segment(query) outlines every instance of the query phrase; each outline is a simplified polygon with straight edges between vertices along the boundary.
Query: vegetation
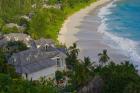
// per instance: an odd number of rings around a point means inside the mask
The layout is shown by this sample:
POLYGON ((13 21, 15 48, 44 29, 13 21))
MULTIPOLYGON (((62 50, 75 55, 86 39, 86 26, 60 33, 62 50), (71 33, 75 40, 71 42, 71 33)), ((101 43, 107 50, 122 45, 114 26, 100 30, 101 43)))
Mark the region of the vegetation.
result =
MULTIPOLYGON (((59 71, 56 72, 56 77, 57 84, 59 84, 58 82, 66 77, 68 80, 66 86, 63 88, 61 88, 55 84, 53 80, 49 80, 49 81, 44 78, 41 78, 41 80, 35 81, 30 81, 22 79, 21 76, 16 74, 14 67, 8 64, 7 63, 7 59, 14 53, 25 50, 27 49, 26 45, 20 42, 8 42, 8 43, 4 48, 0 48, 0 93, 60 93, 60 89, 61 89, 61 93, 68 92, 76 92, 79 90, 89 82, 96 76, 100 76, 103 80, 105 84, 102 93, 140 93, 140 77, 137 73, 135 66, 129 63, 130 62, 125 62, 121 64, 116 64, 115 65, 113 61, 110 62, 110 58, 107 54, 107 50, 105 50, 101 53, 99 53, 99 61, 100 65, 94 65, 94 62, 91 61, 89 57, 85 57, 84 60, 82 60, 78 59, 78 55, 79 51, 75 43, 74 45, 68 48, 66 62, 67 67, 67 71, 63 73, 59 71), (103 65, 107 63, 109 65, 103 65)), ((46 3, 52 5, 54 5, 59 4, 61 8, 60 9, 50 8, 42 8, 43 3, 44 5, 44 0, 0 0, 0 32, 5 33, 17 32, 21 32, 20 30, 15 27, 11 29, 7 28, 5 24, 10 23, 15 23, 19 25, 20 26, 25 26, 26 24, 26 28, 24 32, 30 35, 35 39, 42 37, 55 39, 56 41, 58 33, 62 25, 62 24, 67 17, 76 11, 88 5, 92 2, 97 1, 95 0, 50 0, 46 3), (29 16, 29 13, 32 13, 31 20, 29 21, 26 19, 20 17, 24 15, 29 16), (35 7, 31 6, 35 5, 35 7)))
MULTIPOLYGON (((84 60, 82 60, 78 59, 78 56, 79 50, 76 46, 76 44, 72 44, 74 45, 69 48, 68 48, 66 61, 68 70, 65 72, 63 72, 57 71, 55 76, 57 83, 58 84, 53 83, 56 81, 51 80, 47 80, 44 78, 39 79, 41 80, 35 81, 30 81, 22 79, 19 75, 16 74, 14 68, 11 66, 7 64, 7 61, 5 56, 3 50, 0 51, 0 93, 61 93, 70 92, 75 93, 88 84, 94 77, 99 76, 102 78, 105 85, 103 86, 102 93, 140 93, 140 76, 138 75, 134 65, 133 65, 128 62, 127 61, 121 64, 116 64, 111 61, 111 63, 109 60, 105 60, 106 58, 108 59, 107 51, 104 50, 103 53, 99 53, 105 56, 106 54, 106 57, 100 57, 99 61, 100 60, 104 60, 101 62, 108 62, 108 65, 102 65, 104 64, 96 65, 93 61, 92 63, 89 57, 85 57, 84 60), (61 80, 67 80, 67 82, 66 86, 62 88, 63 87, 59 86, 61 80)), ((21 50, 24 49, 22 46, 21 50)))
POLYGON ((4 52, 4 53, 6 56, 6 58, 9 58, 13 53, 17 53, 24 50, 28 49, 26 45, 20 41, 10 41, 6 44, 7 45, 2 48, 4 52))
POLYGON ((44 78, 40 79, 42 80, 36 81, 29 81, 21 78, 21 76, 15 72, 15 70, 13 66, 8 64, 7 61, 8 60, 7 55, 10 54, 16 53, 20 51, 22 51, 28 48, 24 45, 26 44, 24 44, 19 41, 15 41, 17 42, 8 42, 8 43, 4 48, 0 48, 0 93, 59 93, 59 91, 55 84, 53 80, 49 80, 49 81, 44 78))
POLYGON ((127 62, 117 65, 113 63, 108 63, 110 64, 106 66, 101 68, 101 69, 99 68, 95 69, 95 73, 99 74, 103 79, 105 84, 104 88, 102 93, 140 93, 140 76, 138 76, 137 71, 136 71, 134 66, 133 65, 128 63, 129 62, 127 62))
POLYGON ((37 39, 41 37, 56 39, 58 38, 56 38, 58 35, 59 30, 61 27, 65 17, 64 13, 60 10, 59 9, 55 9, 51 8, 52 9, 42 9, 38 10, 38 11, 34 17, 32 19, 30 23, 30 30, 28 32, 33 38, 37 39))
POLYGON ((29 81, 21 79, 11 78, 9 75, 5 74, 1 74, 0 72, 0 93, 59 93, 59 90, 55 87, 57 86, 54 86, 53 82, 45 80, 44 80, 42 84, 42 81, 34 82, 36 81, 29 81))
POLYGON ((12 77, 18 77, 18 76, 15 72, 15 70, 11 65, 7 64, 7 62, 6 58, 2 49, 0 49, 0 73, 4 73, 10 75, 12 77))
POLYGON ((25 25, 24 24, 28 27, 23 32, 28 34, 32 36, 35 39, 42 38, 40 37, 50 38, 56 40, 57 40, 58 33, 64 21, 67 17, 68 16, 84 7, 88 5, 92 2, 97 1, 95 0, 49 0, 45 3, 49 5, 60 5, 60 9, 52 8, 42 8, 43 4, 45 4, 44 0, 6 0, 1 0, 0 3, 0 25, 1 30, 3 33, 20 32, 22 32, 21 31, 15 28, 12 28, 10 29, 1 24, 11 23, 15 23, 21 26, 25 25), (33 17, 31 17, 31 21, 29 22, 28 22, 25 20, 21 20, 21 16, 26 15, 27 17, 29 13, 33 13, 33 17), (4 28, 1 27, 2 26, 4 26, 4 28), (35 7, 32 6, 35 5, 35 7))
POLYGON ((103 80, 105 85, 104 86, 102 92, 103 93, 139 93, 140 91, 140 77, 137 73, 137 70, 136 70, 134 65, 133 65, 128 62, 127 61, 121 64, 116 64, 112 61, 109 61, 110 58, 109 57, 107 53, 107 50, 103 50, 103 53, 99 53, 99 62, 101 62, 101 64, 97 66, 98 65, 92 64, 90 63, 92 63, 88 57, 86 58, 85 56, 84 61, 79 60, 78 57, 78 51, 79 51, 76 46, 76 44, 72 44, 74 45, 72 46, 68 49, 68 54, 67 52, 68 57, 66 58, 67 66, 69 70, 67 73, 67 77, 69 77, 69 83, 66 88, 66 91, 70 91, 72 92, 76 90, 77 91, 82 87, 86 85, 89 82, 96 76, 100 76, 103 80), (108 65, 102 65, 106 63, 107 61, 108 63, 108 65))
POLYGON ((107 54, 107 50, 103 50, 103 53, 99 53, 98 55, 99 57, 99 63, 102 65, 108 62, 110 58, 107 54))
POLYGON ((4 21, 8 22, 14 19, 15 22, 17 18, 18 17, 24 15, 22 14, 26 14, 30 12, 32 11, 30 10, 34 10, 32 8, 32 4, 37 4, 38 7, 40 3, 38 3, 44 0, 0 0, 0 16, 4 21))

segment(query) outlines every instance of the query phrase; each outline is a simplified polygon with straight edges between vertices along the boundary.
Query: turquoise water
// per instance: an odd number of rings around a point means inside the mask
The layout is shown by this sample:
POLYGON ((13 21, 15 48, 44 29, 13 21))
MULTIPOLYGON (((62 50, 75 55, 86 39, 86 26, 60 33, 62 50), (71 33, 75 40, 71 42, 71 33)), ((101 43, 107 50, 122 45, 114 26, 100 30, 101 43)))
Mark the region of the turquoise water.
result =
POLYGON ((101 9, 99 12, 98 16, 101 18, 102 22, 102 23, 99 27, 98 31, 101 33, 105 34, 103 39, 110 42, 106 42, 112 47, 115 48, 122 50, 122 52, 124 52, 126 56, 130 57, 130 59, 135 65, 139 65, 139 69, 140 67, 140 0, 115 0, 109 4, 101 9))

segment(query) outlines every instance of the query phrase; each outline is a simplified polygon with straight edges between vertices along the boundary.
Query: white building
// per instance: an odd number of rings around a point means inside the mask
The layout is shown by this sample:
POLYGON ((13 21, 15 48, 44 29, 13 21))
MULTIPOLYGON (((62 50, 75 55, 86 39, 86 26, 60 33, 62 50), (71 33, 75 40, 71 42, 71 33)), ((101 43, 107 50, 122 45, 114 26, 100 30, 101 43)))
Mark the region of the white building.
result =
POLYGON ((22 75, 25 79, 27 78, 29 80, 36 80, 40 78, 40 77, 44 77, 45 76, 47 78, 54 78, 55 76, 55 72, 58 70, 62 71, 66 69, 66 66, 65 61, 66 55, 62 52, 58 50, 53 48, 54 47, 47 47, 49 48, 45 51, 43 51, 39 49, 31 49, 17 53, 12 55, 13 56, 9 59, 8 63, 14 66, 16 70, 17 73, 22 74, 22 75))

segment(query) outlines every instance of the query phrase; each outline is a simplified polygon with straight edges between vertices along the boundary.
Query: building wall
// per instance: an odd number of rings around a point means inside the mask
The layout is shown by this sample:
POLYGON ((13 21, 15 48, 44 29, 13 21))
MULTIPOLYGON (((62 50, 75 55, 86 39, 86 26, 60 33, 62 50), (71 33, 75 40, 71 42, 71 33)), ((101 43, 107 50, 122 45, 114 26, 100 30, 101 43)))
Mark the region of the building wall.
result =
POLYGON ((60 71, 62 71, 66 70, 66 67, 65 58, 60 58, 61 62, 61 66, 59 67, 56 68, 60 71))
MULTIPOLYGON (((44 76, 49 79, 50 77, 51 79, 55 78, 55 72, 57 71, 57 67, 56 66, 52 66, 54 67, 51 67, 41 70, 37 72, 32 73, 27 75, 27 79, 29 80, 33 79, 31 80, 39 80, 41 78, 39 77, 44 77, 44 76)), ((26 79, 26 75, 25 74, 21 75, 26 79)))
POLYGON ((66 68, 65 57, 61 55, 57 56, 51 59, 57 62, 58 57, 60 60, 60 64, 59 62, 60 66, 57 65, 57 70, 62 71, 66 70, 66 68))

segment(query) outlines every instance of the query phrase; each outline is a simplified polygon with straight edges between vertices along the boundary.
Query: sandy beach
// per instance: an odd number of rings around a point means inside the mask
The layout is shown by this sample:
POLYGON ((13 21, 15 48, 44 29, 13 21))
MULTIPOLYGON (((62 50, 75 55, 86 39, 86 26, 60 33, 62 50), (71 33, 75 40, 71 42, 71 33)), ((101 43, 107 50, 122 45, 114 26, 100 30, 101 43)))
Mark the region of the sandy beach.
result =
POLYGON ((102 52, 103 49, 107 49, 110 57, 111 57, 111 60, 113 60, 117 63, 119 63, 123 61, 123 60, 127 60, 128 58, 122 54, 120 50, 114 49, 107 45, 106 42, 103 41, 104 37, 103 34, 99 33, 98 31, 98 27, 99 27, 101 23, 101 19, 97 16, 97 14, 100 8, 107 4, 111 2, 113 0, 100 0, 94 3, 93 3, 89 6, 84 9, 82 9, 78 12, 77 12, 68 18, 63 25, 62 30, 61 28, 60 34, 58 38, 59 42, 63 43, 64 44, 68 47, 74 43, 75 42, 76 42, 80 51, 79 57, 82 58, 85 56, 87 57, 88 55, 92 60, 97 61, 98 59, 98 53, 102 52))
POLYGON ((90 11, 94 10, 98 7, 111 1, 112 0, 100 0, 98 1, 93 3, 89 6, 85 7, 87 8, 82 9, 69 17, 65 21, 62 28, 61 29, 59 33, 60 34, 58 38, 59 42, 65 44, 67 46, 69 46, 73 44, 73 42, 76 42, 77 40, 78 39, 74 36, 78 31, 79 33, 79 28, 76 28, 82 24, 83 23, 81 23, 83 19, 84 21, 84 17, 87 16, 90 11))

